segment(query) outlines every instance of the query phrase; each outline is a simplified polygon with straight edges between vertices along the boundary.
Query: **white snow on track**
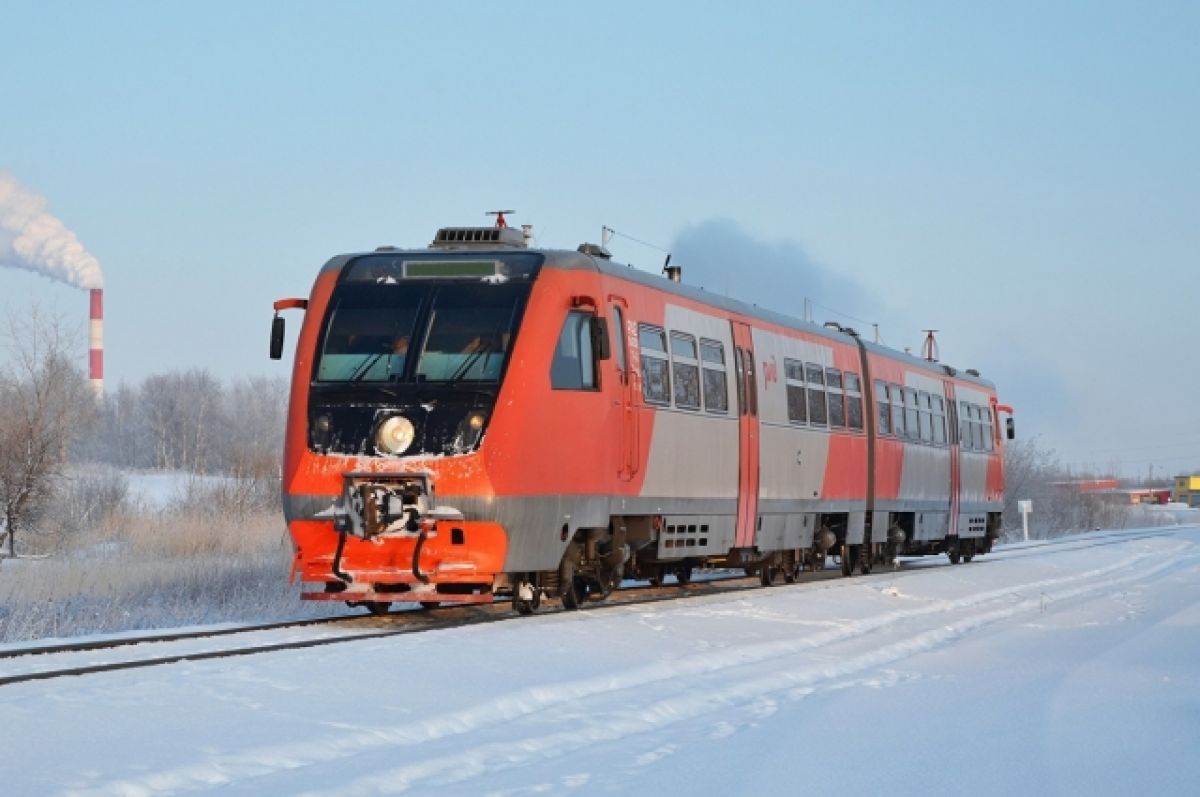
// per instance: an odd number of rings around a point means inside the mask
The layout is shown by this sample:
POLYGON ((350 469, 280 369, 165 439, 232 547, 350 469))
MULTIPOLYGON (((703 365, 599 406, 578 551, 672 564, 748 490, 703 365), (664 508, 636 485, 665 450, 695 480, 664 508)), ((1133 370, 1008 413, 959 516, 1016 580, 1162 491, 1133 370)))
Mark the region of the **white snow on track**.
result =
POLYGON ((883 574, 646 605, 538 616, 510 622, 225 660, 0 687, 0 723, 22 744, 0 764, 3 794, 153 795, 596 794, 1193 794, 1200 777, 1200 527, 1082 536, 1057 545, 1013 546, 960 566, 918 560, 883 574))

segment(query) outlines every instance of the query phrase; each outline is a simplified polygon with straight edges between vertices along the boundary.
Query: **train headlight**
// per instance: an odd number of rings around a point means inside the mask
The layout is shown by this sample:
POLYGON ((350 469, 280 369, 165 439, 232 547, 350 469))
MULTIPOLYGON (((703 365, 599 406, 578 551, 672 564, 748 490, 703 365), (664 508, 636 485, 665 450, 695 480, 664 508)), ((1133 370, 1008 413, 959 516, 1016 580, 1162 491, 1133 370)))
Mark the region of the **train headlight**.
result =
POLYGON ((404 453, 413 443, 415 436, 415 429, 412 423, 407 418, 397 415, 389 418, 378 427, 375 438, 376 448, 385 453, 396 455, 404 453))

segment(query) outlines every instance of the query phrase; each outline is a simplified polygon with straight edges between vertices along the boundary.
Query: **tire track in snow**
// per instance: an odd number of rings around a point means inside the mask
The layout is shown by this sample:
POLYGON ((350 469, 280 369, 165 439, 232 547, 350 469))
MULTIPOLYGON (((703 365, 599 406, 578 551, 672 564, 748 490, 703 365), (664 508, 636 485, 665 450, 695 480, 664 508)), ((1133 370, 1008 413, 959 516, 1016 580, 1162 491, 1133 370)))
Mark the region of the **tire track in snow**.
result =
MULTIPOLYGON (((1075 574, 1022 583, 852 621, 802 637, 705 652, 684 658, 654 663, 611 674, 520 690, 479 704, 407 725, 359 730, 301 743, 265 746, 130 779, 85 785, 66 792, 73 795, 116 795, 137 797, 226 786, 287 771, 334 762, 379 749, 407 748, 493 728, 536 713, 562 708, 587 700, 679 680, 716 675, 853 640, 901 622, 985 606, 1000 601, 1017 600, 1014 604, 921 633, 910 642, 895 643, 846 661, 773 672, 769 677, 753 679, 697 695, 684 695, 654 702, 630 716, 615 716, 603 727, 591 727, 529 739, 486 744, 461 753, 427 760, 357 780, 333 793, 341 795, 402 791, 430 779, 456 783, 494 769, 505 769, 561 755, 598 742, 610 741, 716 711, 732 709, 760 695, 807 688, 824 680, 843 677, 929 650, 978 627, 1042 605, 1041 593, 1059 600, 1146 578, 1182 563, 1168 558, 1171 553, 1158 550, 1139 554, 1115 564, 1075 574), (1157 564, 1135 575, 1128 572, 1148 559, 1157 564), (1038 597, 1024 598, 1032 590, 1038 597)), ((845 582, 847 587, 866 586, 863 582, 845 582)), ((1181 542, 1174 553, 1193 547, 1181 542)))

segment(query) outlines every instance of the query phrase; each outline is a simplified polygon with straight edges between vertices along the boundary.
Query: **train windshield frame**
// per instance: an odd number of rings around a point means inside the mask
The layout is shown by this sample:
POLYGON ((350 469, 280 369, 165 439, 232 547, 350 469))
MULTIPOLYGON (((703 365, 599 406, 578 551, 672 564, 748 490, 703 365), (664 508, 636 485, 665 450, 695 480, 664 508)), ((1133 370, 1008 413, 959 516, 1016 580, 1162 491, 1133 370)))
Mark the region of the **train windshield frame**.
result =
POLYGON ((500 381, 530 289, 529 282, 506 283, 454 282, 427 280, 369 284, 343 283, 335 288, 323 327, 314 369, 315 384, 387 383, 474 384, 500 381))

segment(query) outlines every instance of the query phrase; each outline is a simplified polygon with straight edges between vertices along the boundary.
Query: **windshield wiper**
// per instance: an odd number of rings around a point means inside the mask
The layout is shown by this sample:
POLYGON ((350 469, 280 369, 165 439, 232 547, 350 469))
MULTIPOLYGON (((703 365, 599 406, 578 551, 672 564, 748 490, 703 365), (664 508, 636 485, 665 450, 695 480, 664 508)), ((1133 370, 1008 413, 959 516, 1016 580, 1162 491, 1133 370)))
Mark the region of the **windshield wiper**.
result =
POLYGON ((495 348, 495 333, 485 339, 481 339, 468 356, 446 382, 451 385, 455 385, 464 378, 483 355, 491 353, 495 348))
POLYGON ((383 355, 384 357, 384 351, 370 356, 370 358, 364 361, 351 375, 347 381, 352 382, 361 382, 383 355))

